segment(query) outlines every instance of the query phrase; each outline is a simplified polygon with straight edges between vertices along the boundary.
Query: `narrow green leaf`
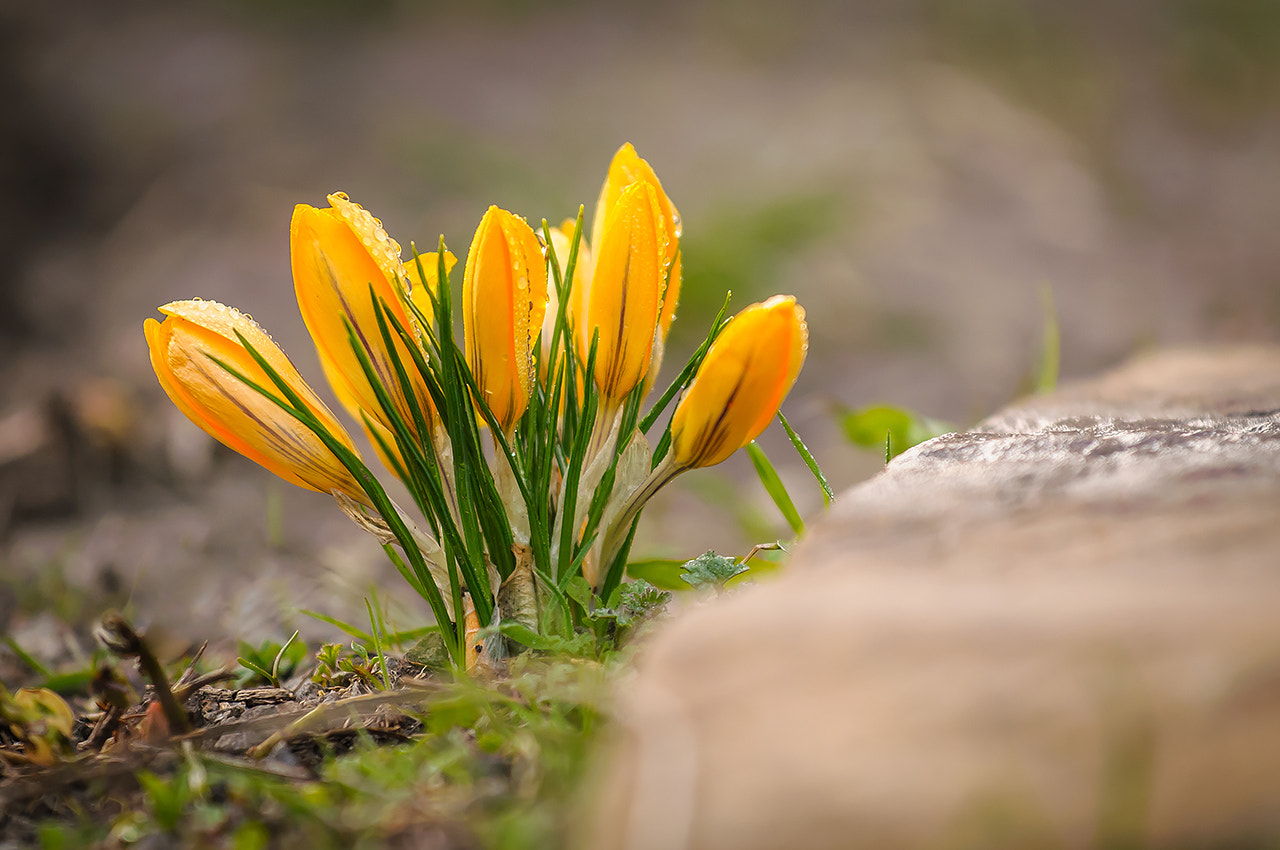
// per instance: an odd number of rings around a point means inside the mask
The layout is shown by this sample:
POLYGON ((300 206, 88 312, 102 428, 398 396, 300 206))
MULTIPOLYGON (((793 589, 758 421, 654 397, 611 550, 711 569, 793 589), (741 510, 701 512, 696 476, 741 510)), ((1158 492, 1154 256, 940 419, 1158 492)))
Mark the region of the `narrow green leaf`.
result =
POLYGON ((753 465, 764 487, 796 535, 801 535, 804 531, 804 524, 783 482, 761 447, 753 440, 746 448, 753 465))
POLYGON ((777 416, 793 446, 812 474, 822 490, 824 502, 824 506, 829 507, 834 498, 834 494, 828 482, 811 452, 790 424, 786 417, 779 411, 777 416))
POLYGON ((4 643, 21 661, 39 675, 46 678, 52 675, 51 670, 26 651, 9 635, 0 635, 0 642, 4 643))
MULTIPOLYGON (((563 584, 577 567, 566 566, 566 561, 579 564, 585 553, 585 547, 575 551, 574 540, 580 541, 580 546, 585 546, 584 538, 595 536, 589 531, 585 531, 580 538, 576 509, 579 483, 586 464, 586 454, 590 441, 592 424, 596 415, 599 400, 598 395, 590 390, 591 383, 588 379, 582 410, 578 411, 574 406, 574 381, 565 381, 571 397, 566 404, 566 413, 572 411, 578 414, 578 421, 570 448, 569 465, 564 477, 563 508, 562 516, 558 521, 560 525, 559 558, 557 581, 563 584)), ((598 349, 598 333, 593 338, 589 351, 585 374, 593 375, 598 349)))
POLYGON ((1061 346, 1060 331, 1055 304, 1051 287, 1045 283, 1040 290, 1043 314, 1042 348, 1039 361, 1035 391, 1041 394, 1052 392, 1056 388, 1060 368, 1061 346))
POLYGON ((267 670, 248 659, 242 656, 237 658, 237 662, 242 666, 259 676, 274 687, 278 687, 278 680, 267 670))
POLYGON ((273 660, 271 676, 270 677, 273 682, 279 682, 279 674, 280 664, 286 653, 289 648, 299 636, 299 630, 295 630, 288 640, 283 644, 273 660))
POLYGON ((85 669, 64 673, 51 675, 39 682, 36 686, 51 690, 63 695, 87 691, 96 675, 94 669, 85 669))
POLYGON ((364 643, 371 644, 373 640, 372 636, 354 625, 327 615, 308 609, 300 609, 300 613, 335 627, 352 637, 364 643))
POLYGON ((369 618, 375 654, 378 661, 384 689, 389 691, 391 687, 383 646, 382 637, 383 629, 380 614, 375 612, 375 607, 367 596, 365 602, 369 618))
POLYGON ((626 536, 622 544, 618 549, 610 564, 601 565, 605 568, 605 578, 601 588, 601 597, 610 600, 620 587, 625 569, 625 564, 634 540, 640 518, 638 514, 631 523, 626 536))

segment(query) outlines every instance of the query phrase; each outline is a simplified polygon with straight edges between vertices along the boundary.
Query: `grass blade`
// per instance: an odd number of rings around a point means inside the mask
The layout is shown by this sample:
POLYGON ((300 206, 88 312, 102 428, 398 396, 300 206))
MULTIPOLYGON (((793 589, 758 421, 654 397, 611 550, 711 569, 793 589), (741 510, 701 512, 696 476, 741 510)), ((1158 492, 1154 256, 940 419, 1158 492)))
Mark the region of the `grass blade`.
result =
POLYGON ((794 532, 798 536, 804 533, 804 524, 783 482, 761 447, 753 440, 746 448, 753 465, 764 487, 794 532))
POLYGON ((818 483, 823 493, 824 506, 829 508, 835 496, 828 482, 811 452, 790 424, 784 415, 779 411, 777 416, 794 448, 818 483))

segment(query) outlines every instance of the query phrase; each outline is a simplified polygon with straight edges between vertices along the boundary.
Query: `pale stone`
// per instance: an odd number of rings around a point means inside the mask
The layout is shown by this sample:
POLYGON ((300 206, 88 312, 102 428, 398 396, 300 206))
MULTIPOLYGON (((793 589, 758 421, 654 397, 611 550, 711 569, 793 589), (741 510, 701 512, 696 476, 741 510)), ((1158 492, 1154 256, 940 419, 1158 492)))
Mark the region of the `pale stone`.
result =
POLYGON ((786 576, 692 610, 671 623, 642 650, 636 676, 617 695, 623 722, 600 781, 589 842, 603 848, 1190 846, 1280 839, 1280 348, 1166 352, 1007 410, 968 433, 946 436, 908 451, 872 480, 850 491, 798 548, 786 576))

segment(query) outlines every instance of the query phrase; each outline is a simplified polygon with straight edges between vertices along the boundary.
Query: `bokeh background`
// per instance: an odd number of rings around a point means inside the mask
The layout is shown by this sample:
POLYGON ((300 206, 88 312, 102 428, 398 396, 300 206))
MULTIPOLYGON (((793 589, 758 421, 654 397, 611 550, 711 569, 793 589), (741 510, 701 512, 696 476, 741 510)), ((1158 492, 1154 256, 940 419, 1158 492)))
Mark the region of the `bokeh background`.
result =
MULTIPOLYGON (((294 490, 211 444, 166 402, 149 370, 140 325, 160 303, 199 295, 250 311, 319 385, 320 371, 291 296, 287 229, 292 207, 340 189, 381 217, 399 241, 433 245, 441 232, 460 257, 488 203, 553 222, 593 203, 611 153, 628 140, 653 164, 684 218, 685 287, 667 370, 699 340, 727 288, 737 308, 774 292, 793 292, 809 309, 811 357, 786 408, 839 489, 874 473, 883 461, 843 442, 835 412, 883 400, 965 425, 1028 390, 1044 328, 1044 292, 1051 292, 1061 330, 1063 377, 1091 374, 1152 346, 1275 339, 1280 332, 1280 7, 1274 0, 1086 0, 1074 3, 967 0, 582 3, 230 0, 185 3, 4 0, 0 17, 0 624, 34 651, 56 649, 110 603, 188 639, 283 637, 320 628, 299 607, 357 619, 374 584, 407 626, 426 615, 374 546, 321 496, 294 490)), ((711 547, 729 554, 786 533, 742 457, 684 478, 646 513, 636 555, 691 556, 711 547)), ((808 514, 820 511, 818 495, 777 432, 764 441, 808 514)))

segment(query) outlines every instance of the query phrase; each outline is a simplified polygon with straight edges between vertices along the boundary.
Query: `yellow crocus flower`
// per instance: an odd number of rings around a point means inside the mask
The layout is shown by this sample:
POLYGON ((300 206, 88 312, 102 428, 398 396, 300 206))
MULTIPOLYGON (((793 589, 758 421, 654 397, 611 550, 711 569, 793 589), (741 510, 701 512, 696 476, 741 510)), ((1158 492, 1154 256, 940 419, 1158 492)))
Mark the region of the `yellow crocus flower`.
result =
POLYGON ((312 431, 268 399, 225 370, 216 360, 226 364, 272 392, 277 388, 235 335, 238 331, 294 391, 328 431, 350 449, 355 451, 346 432, 268 335, 248 315, 213 301, 175 301, 158 309, 167 317, 161 322, 147 318, 144 327, 152 364, 161 385, 174 404, 197 426, 227 446, 295 485, 324 493, 339 492, 364 505, 370 501, 349 471, 312 431))
POLYGON ((653 187, 657 196, 659 212, 663 221, 665 238, 662 245, 663 269, 670 269, 668 281, 661 296, 662 307, 658 323, 664 340, 674 318, 681 284, 681 269, 679 246, 682 225, 679 213, 666 194, 656 174, 648 162, 641 158, 630 143, 626 143, 617 152, 612 160, 596 206, 592 229, 591 244, 598 247, 602 239, 608 214, 629 186, 637 182, 645 182, 653 187))
POLYGON ((672 442, 671 457, 676 467, 684 469, 716 465, 729 457, 735 451, 751 442, 768 426, 795 381, 807 353, 807 328, 804 311, 791 296, 777 296, 746 308, 727 324, 713 343, 675 411, 671 423, 672 442))
POLYGON ((795 381, 806 355, 808 334, 804 311, 791 296, 779 295, 747 307, 726 325, 709 349, 671 419, 671 449, 650 475, 627 496, 602 534, 600 552, 593 565, 584 563, 584 574, 594 586, 600 581, 599 568, 611 564, 645 503, 668 482, 686 470, 718 464, 757 437, 769 425, 795 381))
MULTIPOLYGON (((394 432, 389 414, 383 411, 348 338, 344 318, 351 323, 377 377, 390 396, 397 415, 416 433, 415 419, 382 336, 370 292, 385 303, 391 319, 413 333, 418 333, 406 304, 410 279, 400 259, 400 247, 384 230, 379 220, 340 193, 327 196, 331 206, 323 209, 300 204, 295 209, 291 225, 292 270, 300 312, 316 346, 321 365, 338 398, 357 420, 363 421, 362 412, 389 432, 394 432)), ((429 425, 433 411, 430 396, 407 347, 392 328, 394 348, 406 371, 419 408, 429 425)))
POLYGON ((504 432, 508 434, 528 407, 534 381, 533 352, 541 330, 547 305, 546 263, 539 240, 524 219, 492 205, 482 218, 469 249, 464 272, 463 295, 464 344, 467 363, 487 405, 504 432))
POLYGON ((652 183, 637 180, 624 189, 607 212, 598 242, 592 245, 594 256, 591 284, 583 298, 572 301, 581 357, 586 360, 593 335, 599 335, 594 377, 606 409, 614 409, 643 380, 649 368, 661 310, 665 282, 664 251, 667 239, 661 199, 652 183))

